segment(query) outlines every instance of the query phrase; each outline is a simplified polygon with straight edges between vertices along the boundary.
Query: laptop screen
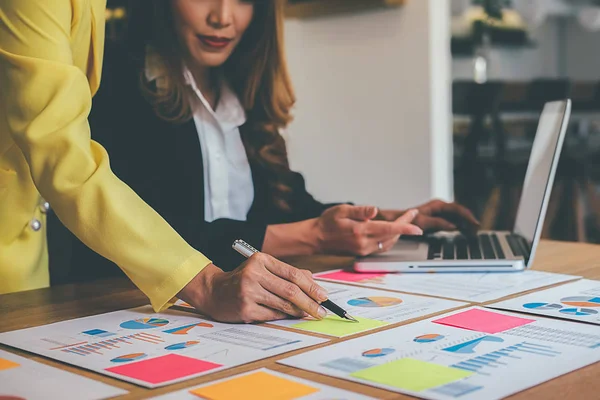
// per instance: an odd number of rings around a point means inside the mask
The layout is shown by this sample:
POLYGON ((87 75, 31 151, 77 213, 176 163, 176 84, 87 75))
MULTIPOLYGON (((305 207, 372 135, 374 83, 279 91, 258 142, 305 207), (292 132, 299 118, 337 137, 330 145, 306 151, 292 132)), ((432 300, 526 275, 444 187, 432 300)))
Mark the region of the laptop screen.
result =
POLYGON ((526 175, 515 222, 514 233, 521 236, 528 242, 530 249, 530 256, 528 262, 533 258, 533 253, 540 237, 547 207, 553 184, 555 172, 562 148, 571 106, 570 101, 560 101, 546 104, 540 118, 528 165, 526 175))

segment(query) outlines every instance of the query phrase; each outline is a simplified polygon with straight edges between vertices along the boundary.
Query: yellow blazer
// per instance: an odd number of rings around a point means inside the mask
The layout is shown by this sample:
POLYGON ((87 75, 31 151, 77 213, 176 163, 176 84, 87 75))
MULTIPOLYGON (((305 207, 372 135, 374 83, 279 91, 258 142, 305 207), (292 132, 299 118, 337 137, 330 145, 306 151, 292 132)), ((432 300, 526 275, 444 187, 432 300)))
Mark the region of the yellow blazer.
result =
POLYGON ((23 0, 1 0, 0 5, 0 294, 49 286, 49 281, 45 224, 46 200, 63 223, 87 245, 95 251, 116 263, 149 298, 156 311, 170 306, 175 295, 211 261, 187 244, 163 219, 110 170, 108 155, 103 147, 92 140, 87 119, 92 99, 100 84, 104 41, 104 17, 106 0, 65 0, 45 1, 23 0))

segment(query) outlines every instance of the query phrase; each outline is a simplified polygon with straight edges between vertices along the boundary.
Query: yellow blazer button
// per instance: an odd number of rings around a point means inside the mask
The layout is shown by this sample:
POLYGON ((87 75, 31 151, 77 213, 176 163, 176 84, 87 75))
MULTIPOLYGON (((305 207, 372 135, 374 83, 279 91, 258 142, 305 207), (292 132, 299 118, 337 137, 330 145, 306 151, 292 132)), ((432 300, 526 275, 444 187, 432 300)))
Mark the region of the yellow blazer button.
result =
POLYGON ((33 219, 30 224, 31 228, 35 231, 39 231, 41 229, 42 225, 41 221, 40 221, 37 219, 33 219))
POLYGON ((50 209, 50 204, 48 202, 44 201, 40 206, 40 208, 43 213, 47 213, 50 209))

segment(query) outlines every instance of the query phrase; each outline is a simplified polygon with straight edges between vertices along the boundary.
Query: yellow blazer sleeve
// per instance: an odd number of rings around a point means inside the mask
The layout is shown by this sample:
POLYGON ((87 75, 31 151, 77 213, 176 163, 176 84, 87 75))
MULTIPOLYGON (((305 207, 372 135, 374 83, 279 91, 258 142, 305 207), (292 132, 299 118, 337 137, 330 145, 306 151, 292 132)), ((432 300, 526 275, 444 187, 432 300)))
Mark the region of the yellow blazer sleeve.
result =
POLYGON ((108 155, 101 145, 91 140, 90 130, 87 119, 91 106, 91 90, 86 74, 74 64, 70 33, 78 16, 74 10, 76 0, 44 1, 16 0, 1 0, 0 7, 0 95, 4 97, 6 121, 0 121, 0 127, 5 125, 28 162, 32 179, 39 192, 51 205, 64 224, 90 248, 119 265, 130 278, 149 298, 153 307, 157 311, 169 306, 178 292, 201 270, 211 262, 206 257, 192 248, 150 207, 111 172, 108 155))

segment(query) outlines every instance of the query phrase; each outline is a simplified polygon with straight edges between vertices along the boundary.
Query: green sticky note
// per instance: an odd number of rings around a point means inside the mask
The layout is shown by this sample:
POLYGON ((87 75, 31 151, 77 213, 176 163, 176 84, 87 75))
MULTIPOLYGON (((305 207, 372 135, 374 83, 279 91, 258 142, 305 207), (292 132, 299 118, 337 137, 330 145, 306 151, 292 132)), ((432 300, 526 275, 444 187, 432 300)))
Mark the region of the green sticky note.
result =
POLYGON ((409 391, 419 392, 447 384, 473 375, 473 372, 466 371, 458 369, 409 358, 404 358, 384 364, 372 367, 352 373, 351 376, 373 382, 409 391))
POLYGON ((349 321, 333 315, 329 315, 321 320, 314 320, 301 322, 291 325, 291 327, 338 337, 359 333, 371 329, 387 325, 387 322, 381 321, 358 317, 354 317, 359 321, 358 323, 349 321))

